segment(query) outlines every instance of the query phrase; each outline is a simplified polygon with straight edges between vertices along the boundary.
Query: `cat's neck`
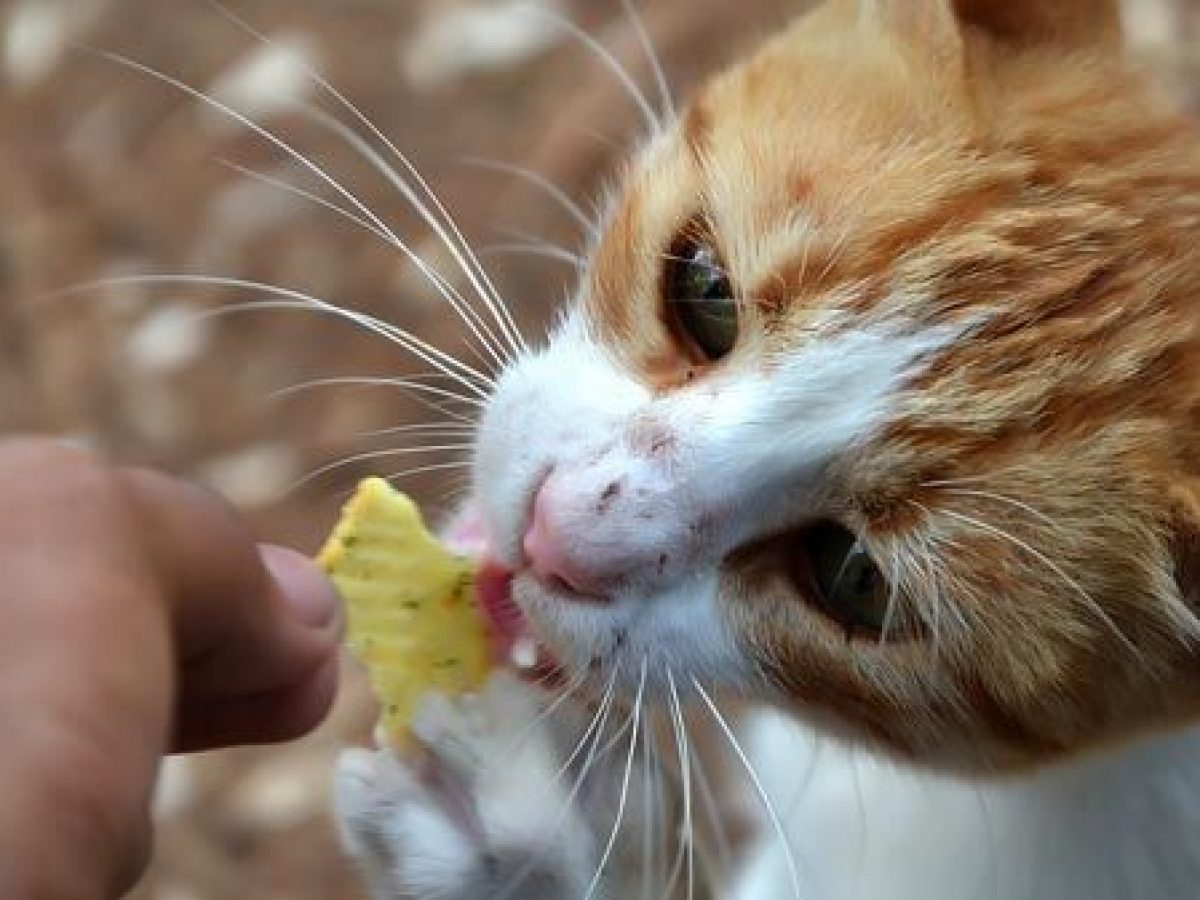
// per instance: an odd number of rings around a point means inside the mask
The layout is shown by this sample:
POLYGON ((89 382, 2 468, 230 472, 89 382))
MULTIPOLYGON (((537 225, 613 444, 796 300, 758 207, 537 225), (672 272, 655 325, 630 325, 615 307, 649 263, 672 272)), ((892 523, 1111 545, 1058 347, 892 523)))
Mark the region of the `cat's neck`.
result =
MULTIPOLYGON (((805 766, 794 763, 799 750, 813 763, 789 823, 793 844, 810 881, 810 900, 964 898, 1018 900, 1193 900, 1200 876, 1200 729, 1147 740, 1122 750, 1016 780, 978 784, 916 772, 795 733, 794 726, 775 722, 759 726, 755 741, 767 771, 778 771, 778 756, 789 755, 793 761, 786 771, 805 773, 805 766)), ((765 838, 763 853, 739 900, 766 900, 780 895, 765 890, 779 876, 780 855, 765 838)), ((798 785, 772 785, 782 804, 797 795, 798 785)))

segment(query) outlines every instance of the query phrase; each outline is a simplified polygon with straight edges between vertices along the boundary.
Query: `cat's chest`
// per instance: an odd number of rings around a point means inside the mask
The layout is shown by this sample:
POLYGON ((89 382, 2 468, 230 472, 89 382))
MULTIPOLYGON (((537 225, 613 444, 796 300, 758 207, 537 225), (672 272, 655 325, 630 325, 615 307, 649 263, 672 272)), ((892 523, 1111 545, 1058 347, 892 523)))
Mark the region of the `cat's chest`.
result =
MULTIPOLYGON (((756 722, 750 744, 784 821, 805 882, 805 900, 1147 900, 1192 900, 1200 894, 1200 730, 1189 731, 1107 758, 1022 781, 983 785, 954 781, 897 768, 773 718, 756 722)), ((787 900, 786 863, 777 837, 764 832, 756 857, 734 895, 737 900, 787 900)))

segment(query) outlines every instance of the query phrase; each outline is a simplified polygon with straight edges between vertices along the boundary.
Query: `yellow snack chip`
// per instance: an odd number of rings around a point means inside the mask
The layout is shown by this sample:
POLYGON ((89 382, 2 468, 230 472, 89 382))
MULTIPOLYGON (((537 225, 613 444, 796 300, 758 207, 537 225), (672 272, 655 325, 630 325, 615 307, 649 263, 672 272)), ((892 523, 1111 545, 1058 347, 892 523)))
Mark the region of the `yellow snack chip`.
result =
POLYGON ((416 504, 381 478, 364 479, 318 557, 318 564, 328 573, 346 603, 349 647, 367 668, 381 708, 381 725, 392 742, 407 743, 411 719, 421 698, 431 690, 455 697, 480 688, 492 667, 489 634, 476 602, 476 561, 450 552, 426 530, 416 504))

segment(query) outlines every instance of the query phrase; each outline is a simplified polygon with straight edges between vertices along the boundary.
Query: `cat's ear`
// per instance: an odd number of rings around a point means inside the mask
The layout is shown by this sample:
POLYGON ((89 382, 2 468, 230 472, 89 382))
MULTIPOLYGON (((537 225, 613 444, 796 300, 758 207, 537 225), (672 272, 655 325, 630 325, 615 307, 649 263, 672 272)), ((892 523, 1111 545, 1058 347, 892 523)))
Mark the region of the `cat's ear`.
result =
POLYGON ((1067 49, 1106 44, 1120 44, 1122 28, 1119 0, 951 0, 955 13, 964 25, 979 28, 1001 42, 1017 45, 1054 45, 1067 49))
POLYGON ((1122 29, 1119 0, 859 0, 860 13, 881 22, 910 45, 930 51, 943 58, 961 53, 966 30, 982 32, 1000 44, 1019 47, 1046 45, 1068 50, 1094 46, 1120 44, 1122 29))
POLYGON ((858 7, 860 16, 900 38, 907 44, 929 50, 935 50, 943 55, 957 55, 962 45, 960 25, 949 0, 859 0, 858 7))

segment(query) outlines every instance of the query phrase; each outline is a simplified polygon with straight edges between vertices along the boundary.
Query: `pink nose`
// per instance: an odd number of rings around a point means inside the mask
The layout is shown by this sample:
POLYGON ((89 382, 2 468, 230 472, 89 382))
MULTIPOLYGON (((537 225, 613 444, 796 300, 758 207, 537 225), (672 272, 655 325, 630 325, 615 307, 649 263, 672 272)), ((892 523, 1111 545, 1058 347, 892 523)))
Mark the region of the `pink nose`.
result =
POLYGON ((594 600, 604 599, 604 592, 597 574, 589 570, 588 566, 572 554, 572 549, 564 539, 561 527, 555 524, 549 490, 544 485, 536 497, 531 524, 523 540, 523 548, 534 575, 544 583, 559 589, 564 587, 583 598, 594 600))

